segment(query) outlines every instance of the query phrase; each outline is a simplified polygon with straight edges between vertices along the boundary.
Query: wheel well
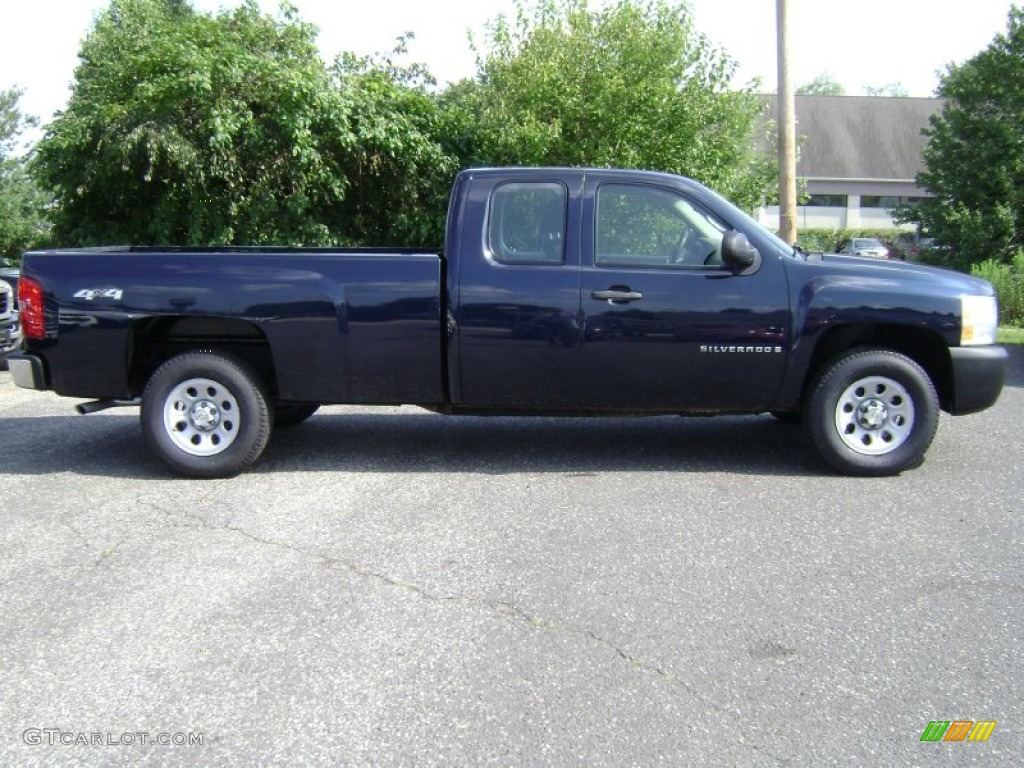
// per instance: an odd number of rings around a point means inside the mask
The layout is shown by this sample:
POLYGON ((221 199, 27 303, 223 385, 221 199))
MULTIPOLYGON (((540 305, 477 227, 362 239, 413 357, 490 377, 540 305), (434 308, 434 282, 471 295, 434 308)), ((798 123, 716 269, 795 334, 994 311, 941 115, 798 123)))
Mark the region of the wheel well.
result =
POLYGON ((141 394, 153 372, 165 361, 179 354, 198 349, 207 349, 230 353, 248 363, 261 377, 272 395, 277 394, 277 383, 269 343, 259 327, 252 323, 230 318, 175 316, 162 316, 138 321, 130 334, 128 354, 128 383, 131 393, 136 396, 141 394))
POLYGON ((927 329, 896 325, 874 324, 861 324, 840 327, 831 330, 820 340, 814 351, 803 390, 806 394, 813 379, 829 361, 853 349, 871 346, 889 349, 905 355, 919 364, 925 371, 936 387, 941 407, 948 411, 952 406, 954 391, 952 367, 946 344, 939 335, 927 329))

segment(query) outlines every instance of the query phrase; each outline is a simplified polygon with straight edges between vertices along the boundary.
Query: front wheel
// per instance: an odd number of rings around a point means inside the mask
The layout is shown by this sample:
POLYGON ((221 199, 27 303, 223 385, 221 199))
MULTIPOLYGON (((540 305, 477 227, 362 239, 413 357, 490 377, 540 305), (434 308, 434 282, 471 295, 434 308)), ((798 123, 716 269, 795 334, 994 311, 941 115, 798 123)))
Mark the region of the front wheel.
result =
POLYGON ((883 476, 894 475, 921 465, 938 426, 939 403, 934 385, 924 370, 910 358, 891 350, 869 349, 849 353, 832 362, 816 382, 806 406, 804 422, 815 445, 825 460, 842 473, 858 476, 883 476))
POLYGON ((147 384, 142 398, 141 425, 148 444, 163 461, 179 474, 199 478, 227 477, 237 474, 260 456, 269 439, 272 420, 267 397, 259 377, 247 364, 237 358, 220 353, 190 352, 171 358, 155 371, 147 384))

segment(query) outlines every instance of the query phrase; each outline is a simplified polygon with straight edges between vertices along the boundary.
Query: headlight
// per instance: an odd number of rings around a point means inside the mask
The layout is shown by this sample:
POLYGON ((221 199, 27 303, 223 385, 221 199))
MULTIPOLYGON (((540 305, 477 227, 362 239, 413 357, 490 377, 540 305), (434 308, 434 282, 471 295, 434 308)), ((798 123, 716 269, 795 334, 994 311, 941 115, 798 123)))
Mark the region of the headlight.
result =
POLYGON ((962 316, 961 345, 990 345, 995 343, 998 320, 998 310, 995 296, 961 296, 962 316))

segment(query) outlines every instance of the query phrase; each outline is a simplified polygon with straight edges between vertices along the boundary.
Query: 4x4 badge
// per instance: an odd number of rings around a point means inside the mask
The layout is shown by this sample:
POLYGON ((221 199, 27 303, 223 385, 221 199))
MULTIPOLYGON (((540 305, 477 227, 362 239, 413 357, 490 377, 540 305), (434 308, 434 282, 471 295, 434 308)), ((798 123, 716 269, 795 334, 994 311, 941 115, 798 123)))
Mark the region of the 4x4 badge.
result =
POLYGON ((90 302, 97 298, 104 299, 121 300, 123 296, 123 290, 116 288, 103 288, 99 289, 82 289, 73 294, 74 298, 80 298, 90 302))

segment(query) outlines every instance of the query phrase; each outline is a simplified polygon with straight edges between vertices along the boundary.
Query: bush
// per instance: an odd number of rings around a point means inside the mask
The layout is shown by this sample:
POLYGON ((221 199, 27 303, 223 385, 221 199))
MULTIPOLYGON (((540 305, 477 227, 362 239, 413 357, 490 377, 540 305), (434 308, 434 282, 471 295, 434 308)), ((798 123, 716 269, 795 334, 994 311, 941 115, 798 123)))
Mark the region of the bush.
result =
POLYGON ((971 274, 989 281, 995 288, 999 302, 1000 324, 1006 326, 1024 327, 1024 251, 1019 249, 1010 265, 991 259, 971 267, 971 274))

